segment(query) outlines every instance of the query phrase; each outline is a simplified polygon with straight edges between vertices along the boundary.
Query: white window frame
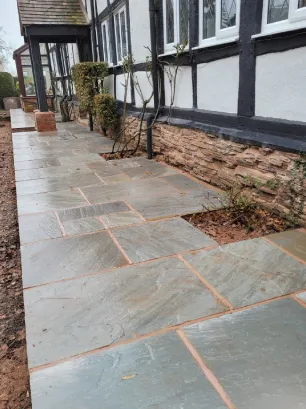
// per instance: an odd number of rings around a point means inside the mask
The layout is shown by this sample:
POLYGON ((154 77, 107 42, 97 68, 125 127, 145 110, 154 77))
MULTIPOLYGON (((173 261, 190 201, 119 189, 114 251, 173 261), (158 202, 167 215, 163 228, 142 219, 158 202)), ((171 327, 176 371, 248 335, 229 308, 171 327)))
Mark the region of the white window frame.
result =
POLYGON ((115 46, 116 50, 117 62, 118 65, 122 64, 123 61, 126 56, 123 56, 123 47, 121 35, 121 16, 120 16, 123 11, 124 13, 125 25, 126 37, 127 55, 129 46, 128 41, 127 21, 127 15, 125 6, 124 6, 119 8, 114 12, 114 16, 115 36, 115 46), (118 33, 117 34, 116 16, 119 15, 120 33, 118 33), (122 57, 121 59, 119 58, 118 47, 118 34, 119 34, 120 42, 121 53, 122 57))
POLYGON ((112 49, 110 41, 110 21, 111 20, 107 19, 101 23, 101 32, 103 48, 103 55, 104 61, 108 63, 109 67, 113 65, 113 56, 111 55, 112 51, 112 49), (104 38, 103 30, 105 26, 105 34, 106 38, 104 38), (107 52, 106 54, 106 50, 107 48, 107 52), (106 55, 107 53, 107 57, 106 59, 106 55))
POLYGON ((299 10, 298 6, 299 0, 289 0, 289 8, 288 19, 272 23, 267 23, 268 16, 268 12, 269 0, 264 0, 263 5, 262 30, 262 34, 271 34, 301 28, 306 26, 306 7, 300 8, 299 10))
POLYGON ((234 26, 222 29, 221 26, 221 4, 222 0, 216 0, 216 4, 215 35, 216 36, 205 39, 203 39, 203 30, 204 18, 202 10, 203 10, 204 0, 199 0, 199 47, 194 47, 196 48, 216 45, 222 43, 234 41, 239 38, 240 11, 240 0, 236 0, 236 25, 234 26))
MULTIPOLYGON (((176 52, 175 47, 180 44, 180 25, 179 6, 179 0, 173 0, 174 18, 174 42, 172 43, 167 43, 167 36, 166 5, 166 0, 163 0, 163 23, 164 45, 164 51, 165 53, 169 52, 173 53, 176 52)), ((189 49, 188 45, 187 43, 186 50, 189 49)))

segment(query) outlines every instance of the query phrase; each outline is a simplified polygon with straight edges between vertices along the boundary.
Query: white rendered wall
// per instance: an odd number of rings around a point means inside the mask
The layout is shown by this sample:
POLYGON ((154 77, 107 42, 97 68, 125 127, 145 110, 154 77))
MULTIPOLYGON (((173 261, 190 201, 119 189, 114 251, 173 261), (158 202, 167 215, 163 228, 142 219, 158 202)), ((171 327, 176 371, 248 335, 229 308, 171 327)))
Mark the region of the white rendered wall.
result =
POLYGON ((97 0, 97 6, 98 14, 100 14, 107 6, 107 0, 97 0))
POLYGON ((273 53, 264 55, 257 57, 256 66, 256 103, 255 114, 258 116, 306 122, 306 47, 299 48, 279 53, 273 53))
MULTIPOLYGON (((173 106, 181 108, 193 108, 192 78, 191 67, 180 67, 178 71, 176 83, 176 90, 174 94, 174 102, 173 106)), ((169 78, 165 72, 165 102, 166 106, 170 106, 171 100, 171 88, 169 78)), ((170 68, 173 74, 174 71, 174 67, 170 68)))
MULTIPOLYGON (((149 81, 148 77, 146 72, 135 72, 134 77, 136 82, 137 81, 139 85, 139 87, 135 87, 135 100, 136 106, 142 108, 143 104, 141 94, 142 92, 143 98, 147 100, 150 99, 150 101, 147 106, 148 107, 154 107, 154 99, 152 96, 151 100, 150 98, 152 95, 152 80, 149 81), (140 87, 141 93, 137 91, 140 87)), ((150 79, 150 75, 148 73, 149 77, 150 79)))
MULTIPOLYGON (((125 80, 126 76, 123 74, 119 75, 117 75, 116 80, 116 99, 120 101, 124 101, 125 89, 124 84, 125 86, 125 80)), ((129 103, 131 103, 131 97, 130 82, 129 82, 127 90, 127 97, 126 101, 129 103)))
POLYGON ((146 57, 150 55, 150 53, 145 47, 151 48, 150 35, 149 3, 148 0, 130 0, 129 3, 130 15, 130 19, 132 50, 133 58, 135 59, 135 63, 146 62, 146 57))
POLYGON ((239 56, 234 56, 228 58, 198 65, 197 78, 197 85, 198 107, 200 109, 212 111, 231 113, 237 114, 239 81, 239 56))

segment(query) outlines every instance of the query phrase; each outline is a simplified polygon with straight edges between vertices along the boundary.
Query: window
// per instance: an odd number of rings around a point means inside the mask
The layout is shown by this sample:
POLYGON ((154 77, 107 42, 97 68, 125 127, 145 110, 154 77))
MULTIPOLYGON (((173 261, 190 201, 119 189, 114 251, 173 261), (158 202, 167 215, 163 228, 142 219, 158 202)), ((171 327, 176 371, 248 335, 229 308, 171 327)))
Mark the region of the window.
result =
POLYGON ((102 22, 101 29, 102 35, 103 53, 103 57, 104 61, 110 63, 108 64, 112 64, 112 52, 110 38, 110 29, 109 20, 105 20, 107 21, 102 22))
POLYGON ((117 57, 117 62, 119 63, 128 55, 127 38, 127 32, 126 13, 125 8, 121 8, 114 14, 115 28, 116 53, 117 57))
POLYGON ((284 31, 296 28, 300 28, 306 25, 306 0, 264 0, 262 31, 265 33, 270 33, 284 31))
POLYGON ((238 36, 239 30, 239 22, 240 0, 199 0, 199 5, 200 9, 199 16, 200 19, 199 24, 199 46, 211 45, 224 42, 225 40, 233 40, 238 36))
POLYGON ((189 0, 163 0, 164 12, 164 33, 165 51, 174 51, 174 47, 179 44, 181 45, 185 43, 187 44, 189 39, 189 0))

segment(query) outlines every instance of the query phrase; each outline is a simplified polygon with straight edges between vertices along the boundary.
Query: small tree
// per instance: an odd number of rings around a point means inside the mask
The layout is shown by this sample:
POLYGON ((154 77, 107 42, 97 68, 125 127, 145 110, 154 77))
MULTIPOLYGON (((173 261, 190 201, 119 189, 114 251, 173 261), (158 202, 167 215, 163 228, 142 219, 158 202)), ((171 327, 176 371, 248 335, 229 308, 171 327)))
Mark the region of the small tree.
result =
POLYGON ((72 75, 75 86, 76 92, 80 105, 82 109, 86 110, 89 115, 90 119, 90 127, 92 131, 93 129, 92 117, 94 109, 94 97, 98 94, 103 91, 103 82, 105 77, 108 73, 108 67, 107 63, 103 62, 84 62, 75 65, 72 69, 72 75))

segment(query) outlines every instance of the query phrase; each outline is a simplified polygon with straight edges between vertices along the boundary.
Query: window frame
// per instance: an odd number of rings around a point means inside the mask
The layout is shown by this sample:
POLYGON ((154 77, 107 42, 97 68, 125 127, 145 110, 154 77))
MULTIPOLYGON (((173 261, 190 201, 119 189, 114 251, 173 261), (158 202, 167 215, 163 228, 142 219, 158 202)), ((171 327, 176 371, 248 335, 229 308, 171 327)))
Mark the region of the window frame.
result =
POLYGON ((204 0, 199 0, 199 46, 194 48, 199 48, 211 46, 226 42, 233 41, 237 40, 239 36, 240 18, 240 8, 241 2, 240 0, 236 0, 236 22, 235 26, 229 27, 224 29, 220 28, 221 24, 221 8, 222 0, 216 0, 216 5, 215 28, 215 36, 203 40, 203 30, 204 18, 203 14, 204 0))
POLYGON ((115 48, 117 60, 117 64, 119 65, 123 63, 124 58, 128 56, 128 48, 129 50, 128 38, 127 19, 126 6, 124 5, 116 9, 113 14, 114 21, 115 35, 115 48), (126 43, 127 53, 124 57, 123 53, 123 49, 121 25, 121 13, 124 12, 125 28, 126 43), (120 30, 119 34, 120 44, 120 50, 122 58, 119 58, 118 41, 118 37, 116 21, 116 17, 118 14, 119 20, 120 30))
MULTIPOLYGON (((170 52, 175 53, 175 47, 180 44, 180 26, 179 1, 181 0, 173 0, 174 25, 174 42, 170 43, 167 43, 167 34, 166 13, 166 1, 168 0, 163 0, 163 25, 164 47, 164 52, 170 52)), ((185 50, 189 50, 189 39, 188 37, 188 42, 186 47, 185 50)), ((189 31, 189 26, 188 28, 188 33, 189 31)))
POLYGON ((298 8, 299 0, 289 0, 289 8, 288 19, 283 20, 272 23, 268 23, 268 14, 269 0, 263 0, 262 28, 262 34, 271 34, 301 28, 306 27, 306 7, 298 8))
POLYGON ((101 24, 101 33, 103 48, 103 57, 104 61, 108 63, 109 67, 113 65, 113 60, 111 43, 110 28, 110 18, 106 18, 108 19, 103 20, 101 24), (105 39, 104 36, 104 26, 105 28, 105 39), (107 57, 106 59, 106 55, 107 53, 107 57))

